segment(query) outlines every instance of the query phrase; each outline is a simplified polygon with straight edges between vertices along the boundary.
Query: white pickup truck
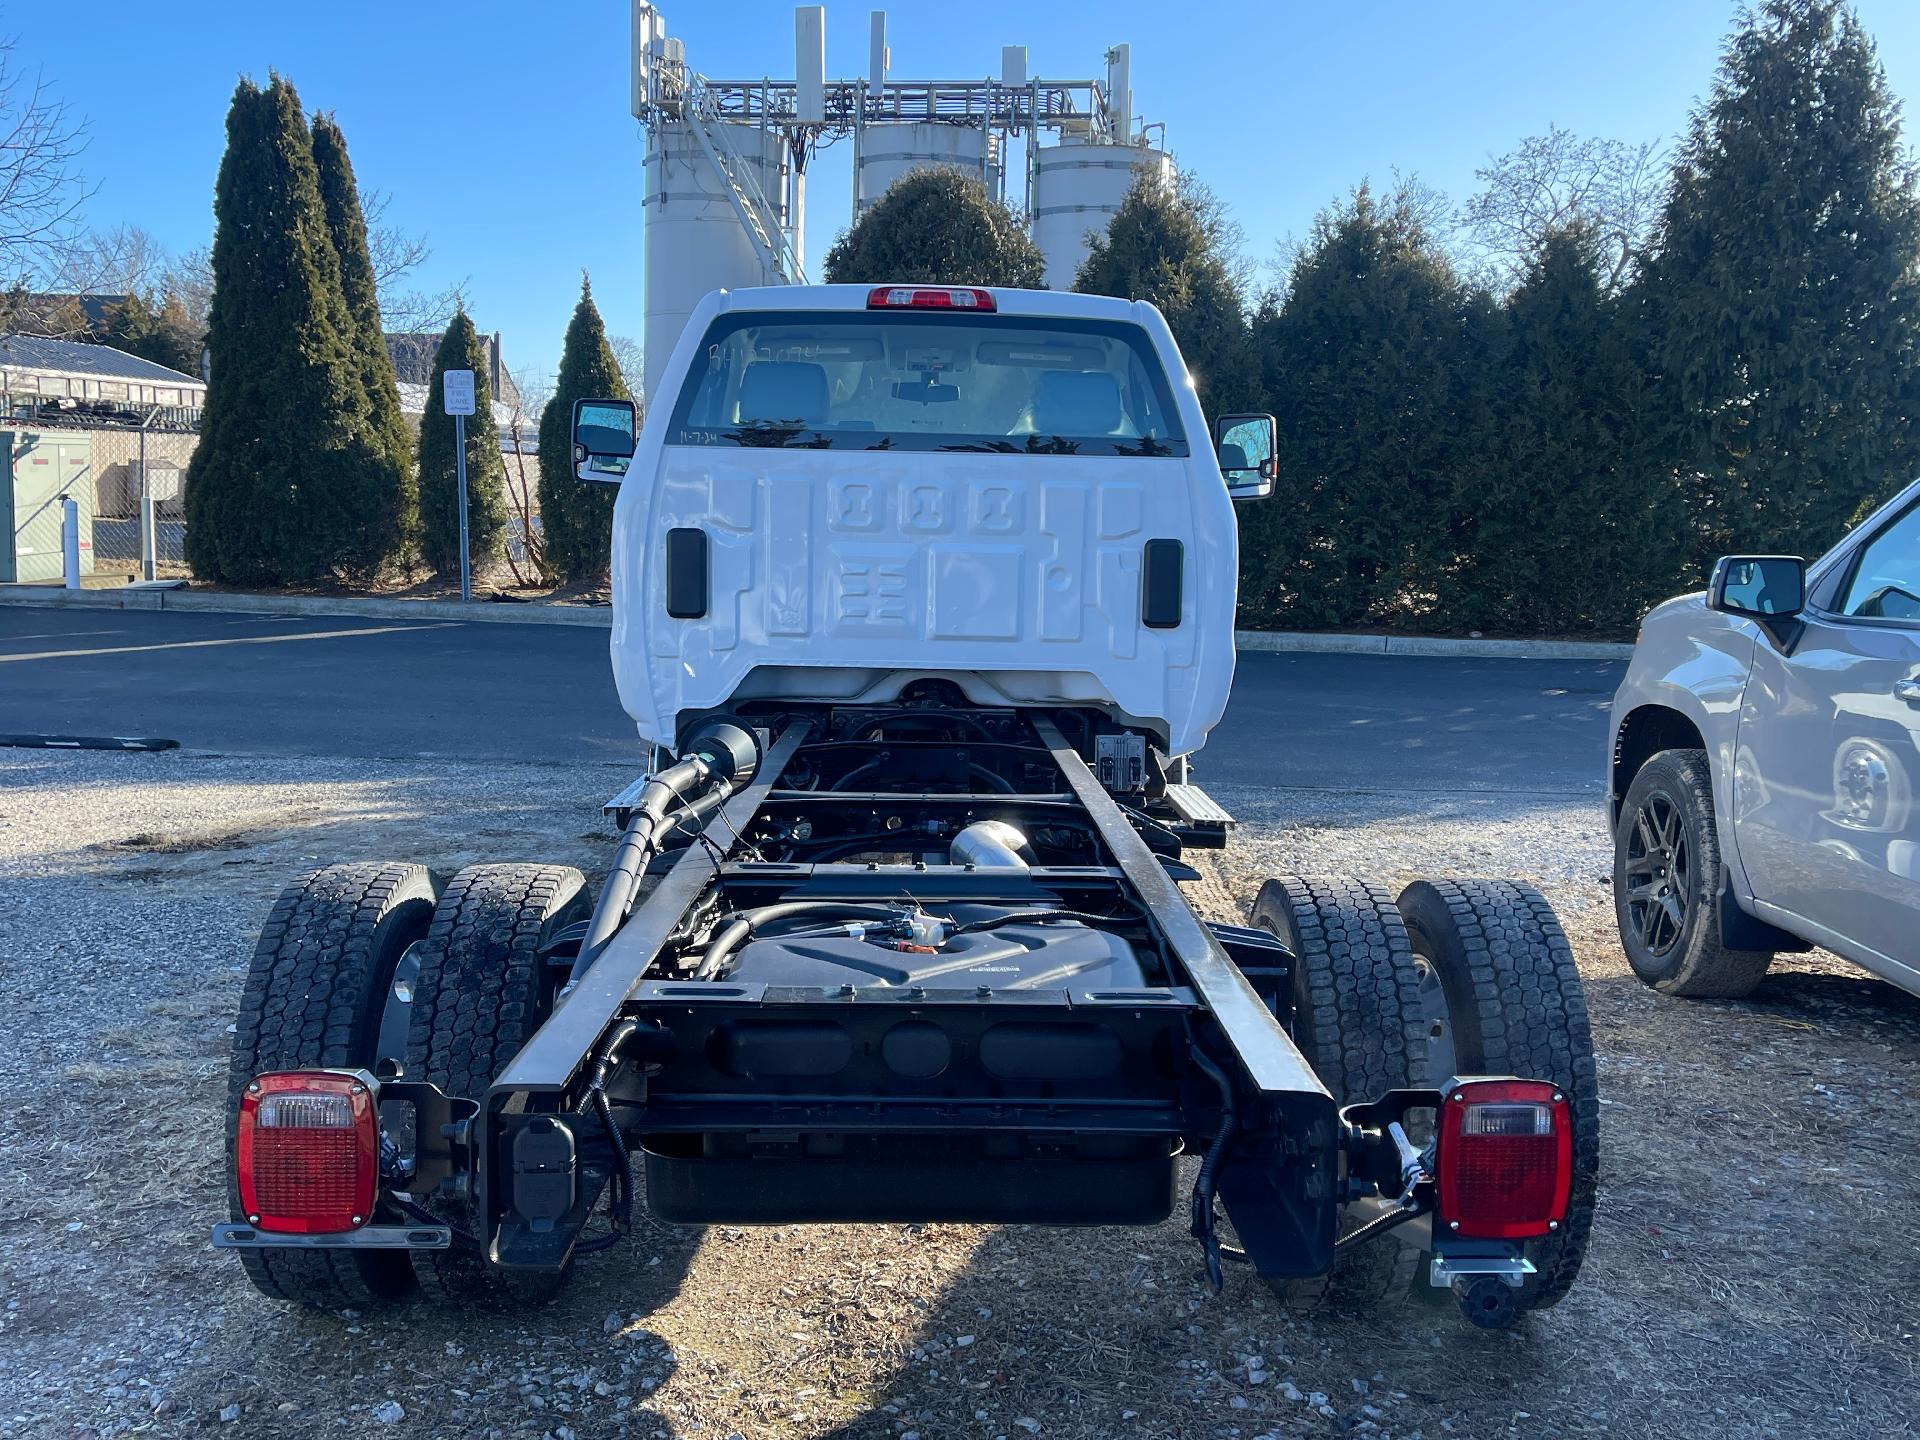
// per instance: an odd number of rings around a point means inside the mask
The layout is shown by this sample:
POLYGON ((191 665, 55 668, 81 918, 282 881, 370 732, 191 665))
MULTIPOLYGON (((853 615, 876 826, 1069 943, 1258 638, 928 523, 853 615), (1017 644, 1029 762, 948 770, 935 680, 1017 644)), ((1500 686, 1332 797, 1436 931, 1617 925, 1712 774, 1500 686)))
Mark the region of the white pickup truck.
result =
POLYGON ((1598 1169, 1597 1098, 1583 993, 1564 934, 1540 895, 1515 883, 1272 878, 1244 925, 1202 921, 1182 895, 1190 850, 1224 846, 1232 820, 1189 780, 1188 761, 1223 714, 1234 668, 1235 501, 1274 486, 1275 422, 1263 414, 1206 419, 1165 322, 1151 306, 1094 297, 942 285, 758 289, 706 297, 676 347, 643 432, 628 401, 580 400, 573 419, 578 477, 622 485, 615 513, 613 671, 653 767, 606 806, 622 835, 595 901, 573 868, 526 864, 469 866, 439 890, 419 866, 330 866, 287 890, 261 938, 235 1038, 233 1216, 215 1231, 268 1293, 323 1306, 423 1288, 461 1303, 550 1297, 576 1259, 625 1235, 638 1205, 675 1222, 946 1221, 1147 1225, 1167 1218, 1189 1153, 1189 1225, 1214 1283, 1237 1260, 1293 1303, 1384 1303, 1451 1289, 1474 1324, 1502 1326, 1568 1292, 1586 1248, 1598 1169))

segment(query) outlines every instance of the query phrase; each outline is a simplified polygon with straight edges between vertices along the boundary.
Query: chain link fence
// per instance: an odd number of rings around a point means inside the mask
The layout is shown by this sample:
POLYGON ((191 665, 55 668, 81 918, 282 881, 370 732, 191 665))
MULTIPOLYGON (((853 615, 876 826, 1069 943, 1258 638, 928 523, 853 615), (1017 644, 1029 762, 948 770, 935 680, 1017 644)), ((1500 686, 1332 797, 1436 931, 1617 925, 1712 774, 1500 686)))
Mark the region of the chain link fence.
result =
MULTIPOLYGON (((52 548, 59 547, 59 499, 72 497, 82 513, 83 582, 97 585, 146 580, 191 579, 185 548, 185 486, 187 470, 198 443, 198 411, 161 411, 153 424, 85 423, 94 416, 29 414, 15 408, 15 466, 32 465, 37 455, 59 470, 59 482, 41 500, 52 548)), ((476 582, 505 588, 538 585, 542 578, 537 439, 530 425, 522 424, 502 438, 507 521, 504 554, 477 564, 476 582)), ((57 573, 38 577, 41 583, 60 583, 57 573)))
POLYGON ((189 574, 185 550, 184 481, 198 438, 194 433, 145 430, 92 430, 93 548, 95 575, 125 575, 134 580, 187 578, 189 574), (151 521, 144 521, 144 500, 151 500, 151 521))

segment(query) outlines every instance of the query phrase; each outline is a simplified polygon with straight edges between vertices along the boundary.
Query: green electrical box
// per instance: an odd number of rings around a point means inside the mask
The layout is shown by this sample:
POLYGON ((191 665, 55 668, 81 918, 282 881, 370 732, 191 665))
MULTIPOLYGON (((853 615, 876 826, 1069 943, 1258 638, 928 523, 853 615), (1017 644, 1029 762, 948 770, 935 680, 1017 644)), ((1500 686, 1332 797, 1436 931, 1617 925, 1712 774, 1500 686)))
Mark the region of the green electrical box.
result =
POLYGON ((6 542, 0 549, 0 583, 57 584, 63 582, 63 499, 71 497, 77 503, 79 520, 79 564, 81 575, 93 573, 93 524, 94 492, 90 435, 72 432, 0 431, 9 462, 0 472, 0 531, 6 542))

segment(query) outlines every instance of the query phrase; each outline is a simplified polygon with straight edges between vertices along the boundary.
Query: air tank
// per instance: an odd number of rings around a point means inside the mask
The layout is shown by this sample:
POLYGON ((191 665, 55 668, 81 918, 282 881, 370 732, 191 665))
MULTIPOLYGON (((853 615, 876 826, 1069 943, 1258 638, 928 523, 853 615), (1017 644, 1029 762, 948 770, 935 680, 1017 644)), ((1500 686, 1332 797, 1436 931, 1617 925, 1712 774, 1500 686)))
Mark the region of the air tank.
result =
MULTIPOLYGON (((663 120, 649 127, 645 167, 644 223, 645 387, 650 400, 692 308, 711 290, 761 285, 770 279, 715 170, 694 133, 684 123, 663 120)), ((771 204, 781 208, 786 191, 786 151, 783 136, 751 125, 729 126, 733 146, 771 204)))
POLYGON ((1104 231, 1119 208, 1138 171, 1143 169, 1171 185, 1174 167, 1167 153, 1147 146, 1064 142, 1037 150, 1034 158, 1032 237, 1046 260, 1046 286, 1056 290, 1071 290, 1078 269, 1088 253, 1087 233, 1104 231))
POLYGON ((863 215, 895 181, 916 170, 939 167, 954 167, 982 180, 990 197, 1001 196, 1000 138, 978 125, 922 121, 870 123, 861 132, 857 181, 858 209, 863 215))

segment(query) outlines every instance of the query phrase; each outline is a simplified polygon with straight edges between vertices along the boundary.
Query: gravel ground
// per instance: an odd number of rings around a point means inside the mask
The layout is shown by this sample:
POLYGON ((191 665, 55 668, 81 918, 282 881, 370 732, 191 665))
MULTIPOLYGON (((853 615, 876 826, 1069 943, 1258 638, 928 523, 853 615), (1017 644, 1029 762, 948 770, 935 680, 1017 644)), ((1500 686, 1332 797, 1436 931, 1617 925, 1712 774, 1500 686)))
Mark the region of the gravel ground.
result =
POLYGON ((1526 876, 1547 890, 1570 930, 1586 978, 1604 1089, 1603 1200, 1588 1267, 1570 1299, 1510 1334, 1475 1333, 1443 1306, 1345 1322, 1285 1316, 1244 1272, 1211 1296, 1181 1227, 1067 1232, 967 1227, 655 1228, 585 1267, 559 1304, 530 1318, 405 1308, 339 1316, 294 1312, 260 1298, 205 1242, 206 1223, 224 1213, 220 1110, 229 1024, 255 927, 288 876, 333 859, 413 858, 445 873, 476 859, 554 859, 596 869, 609 853, 596 805, 627 777, 619 770, 0 751, 0 1005, 11 1018, 0 1067, 0 1437, 151 1434, 604 1437, 1202 1437, 1213 1440, 1355 1432, 1395 1436, 1884 1436, 1914 1433, 1920 1322, 1913 1245, 1920 1003, 1820 956, 1786 958, 1750 1002, 1668 1002, 1633 982, 1611 934, 1606 845, 1592 796, 1219 790, 1244 823, 1238 844, 1196 890, 1202 909, 1225 917, 1274 869, 1347 870, 1399 881, 1419 871, 1526 876))

